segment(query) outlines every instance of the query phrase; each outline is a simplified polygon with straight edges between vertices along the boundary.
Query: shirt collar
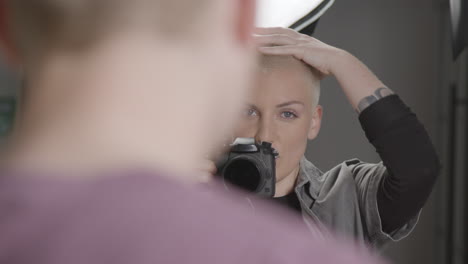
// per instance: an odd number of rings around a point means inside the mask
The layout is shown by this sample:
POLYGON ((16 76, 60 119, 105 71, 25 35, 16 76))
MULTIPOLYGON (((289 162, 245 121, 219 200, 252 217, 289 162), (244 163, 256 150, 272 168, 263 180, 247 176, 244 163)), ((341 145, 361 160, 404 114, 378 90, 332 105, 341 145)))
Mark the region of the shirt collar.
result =
POLYGON ((324 173, 321 171, 313 164, 304 157, 300 160, 300 167, 298 180, 296 186, 296 191, 298 191, 302 188, 307 188, 309 193, 313 199, 317 199, 321 185, 321 177, 324 173))

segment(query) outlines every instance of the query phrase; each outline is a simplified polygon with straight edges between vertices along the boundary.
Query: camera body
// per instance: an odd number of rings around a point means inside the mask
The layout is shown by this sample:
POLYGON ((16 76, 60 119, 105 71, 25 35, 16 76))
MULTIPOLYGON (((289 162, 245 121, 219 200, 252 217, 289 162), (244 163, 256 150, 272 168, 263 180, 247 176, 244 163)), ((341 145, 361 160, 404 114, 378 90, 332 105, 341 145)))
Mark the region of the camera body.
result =
POLYGON ((275 193, 276 175, 276 165, 275 160, 278 154, 269 142, 256 143, 254 138, 237 138, 231 146, 230 150, 220 161, 217 166, 218 170, 218 174, 222 179, 225 186, 228 190, 230 185, 234 185, 262 197, 273 197, 275 193))

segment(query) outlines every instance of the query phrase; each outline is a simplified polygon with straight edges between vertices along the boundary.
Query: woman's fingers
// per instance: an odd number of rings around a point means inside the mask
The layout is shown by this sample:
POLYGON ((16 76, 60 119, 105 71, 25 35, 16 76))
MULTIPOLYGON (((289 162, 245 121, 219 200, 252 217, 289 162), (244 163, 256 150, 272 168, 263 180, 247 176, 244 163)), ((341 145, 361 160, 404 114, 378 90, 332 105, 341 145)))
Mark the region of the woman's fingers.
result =
POLYGON ((217 170, 217 169, 214 162, 210 160, 204 160, 200 162, 199 166, 199 170, 213 175, 216 174, 217 170))
POLYGON ((259 47, 258 50, 261 53, 267 55, 292 56, 297 59, 302 61, 318 70, 321 74, 320 78, 322 79, 326 76, 331 74, 330 68, 328 66, 328 55, 327 57, 324 50, 310 45, 287 45, 285 46, 263 47, 259 47))
POLYGON ((257 28, 254 30, 254 34, 261 35, 282 35, 280 34, 286 35, 292 38, 294 38, 300 36, 301 34, 291 29, 287 28, 275 27, 271 27, 273 28, 257 28))
POLYGON ((287 35, 281 34, 277 34, 275 35, 254 35, 254 40, 258 46, 275 46, 292 45, 299 44, 297 40, 292 38, 287 35))
POLYGON ((258 50, 262 53, 266 55, 291 55, 300 60, 303 60, 305 55, 305 50, 303 47, 296 45, 284 45, 286 46, 265 47, 259 47, 258 50))
POLYGON ((217 173, 217 168, 214 162, 210 160, 203 160, 200 164, 200 171, 201 171, 206 174, 213 176, 217 173))
POLYGON ((320 71, 324 75, 330 75, 333 71, 332 67, 337 66, 330 64, 330 60, 337 56, 338 52, 337 48, 328 45, 312 37, 301 34, 291 29, 283 28, 257 28, 254 32, 258 35, 254 37, 258 44, 258 51, 263 54, 268 55, 289 55, 301 60, 320 71))
POLYGON ((199 183, 207 183, 213 180, 214 175, 217 173, 217 169, 215 164, 212 160, 204 159, 200 161, 195 169, 198 173, 197 172, 198 176, 196 180, 199 183))

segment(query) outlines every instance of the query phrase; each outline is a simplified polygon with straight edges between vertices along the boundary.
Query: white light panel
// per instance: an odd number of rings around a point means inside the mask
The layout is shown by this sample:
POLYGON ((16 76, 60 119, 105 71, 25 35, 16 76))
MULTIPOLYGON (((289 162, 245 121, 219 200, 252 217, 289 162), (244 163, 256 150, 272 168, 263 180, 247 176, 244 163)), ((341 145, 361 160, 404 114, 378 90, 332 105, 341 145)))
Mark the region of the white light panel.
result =
POLYGON ((321 8, 314 16, 309 18, 306 22, 299 26, 296 30, 300 30, 316 21, 334 2, 334 0, 257 0, 257 16, 256 25, 259 27, 290 27, 318 7, 326 1, 326 5, 321 8))

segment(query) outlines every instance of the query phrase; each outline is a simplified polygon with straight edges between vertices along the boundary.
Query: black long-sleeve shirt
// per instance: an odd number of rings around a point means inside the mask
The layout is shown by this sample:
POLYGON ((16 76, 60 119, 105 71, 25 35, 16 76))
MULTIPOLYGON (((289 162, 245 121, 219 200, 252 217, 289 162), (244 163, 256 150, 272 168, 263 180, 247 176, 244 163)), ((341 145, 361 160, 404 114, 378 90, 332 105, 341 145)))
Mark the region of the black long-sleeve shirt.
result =
MULTIPOLYGON (((417 214, 429 197, 440 169, 440 163, 435 150, 426 131, 415 115, 402 101, 397 95, 392 95, 375 102, 360 114, 359 119, 369 141, 373 144, 381 158, 388 172, 381 181, 377 194, 378 209, 381 218, 383 231, 389 233, 401 227, 417 214)), ((300 212, 301 208, 295 193, 274 200, 300 212)))
POLYGON ((426 202, 432 190, 440 170, 440 162, 433 145, 427 132, 416 116, 403 102, 396 94, 382 99, 367 108, 360 114, 359 119, 369 141, 376 149, 388 172, 381 182, 379 187, 377 200, 382 223, 383 231, 389 233, 399 228, 416 215, 426 202))

